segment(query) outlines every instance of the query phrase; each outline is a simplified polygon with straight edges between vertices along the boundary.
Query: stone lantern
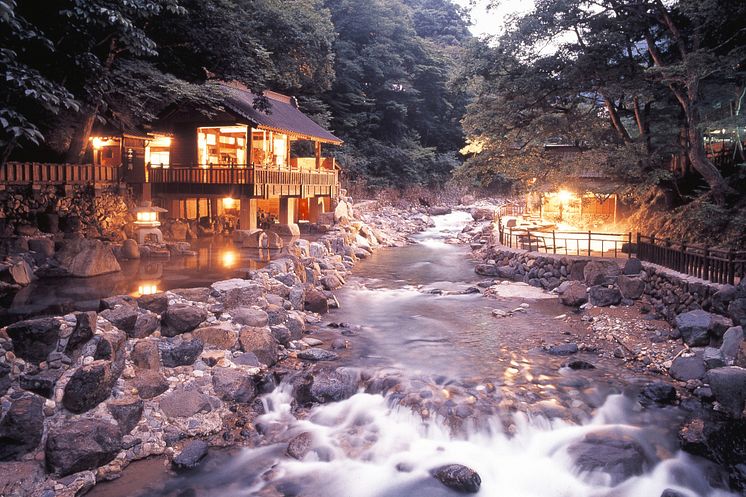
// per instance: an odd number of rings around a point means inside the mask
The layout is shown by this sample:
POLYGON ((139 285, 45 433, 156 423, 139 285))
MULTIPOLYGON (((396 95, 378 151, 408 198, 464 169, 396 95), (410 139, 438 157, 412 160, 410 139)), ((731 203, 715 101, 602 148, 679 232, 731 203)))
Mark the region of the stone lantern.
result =
POLYGON ((160 212, 167 212, 167 210, 159 207, 152 206, 152 202, 148 201, 143 201, 141 205, 135 208, 136 219, 134 223, 136 228, 138 244, 142 245, 148 242, 155 243, 163 243, 163 236, 159 227, 161 224, 158 218, 160 212))

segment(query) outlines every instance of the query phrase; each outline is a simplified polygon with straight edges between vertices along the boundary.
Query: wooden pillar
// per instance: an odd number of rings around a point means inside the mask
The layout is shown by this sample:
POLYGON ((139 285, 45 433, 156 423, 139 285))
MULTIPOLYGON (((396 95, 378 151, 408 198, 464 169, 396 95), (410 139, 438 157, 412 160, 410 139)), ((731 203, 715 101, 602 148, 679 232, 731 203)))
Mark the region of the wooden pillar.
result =
POLYGON ((315 143, 315 153, 316 165, 316 169, 319 170, 321 169, 321 142, 317 141, 313 143, 315 143))
POLYGON ((618 197, 617 199, 617 194, 613 194, 614 203, 613 208, 613 221, 616 225, 617 221, 617 203, 618 197))
POLYGON ((209 201, 209 216, 213 218, 215 218, 219 215, 218 208, 218 199, 216 198, 210 198, 209 201))
POLYGON ((282 224, 288 225, 297 223, 297 199, 292 197, 280 197, 279 214, 279 223, 282 224))
POLYGON ((308 200, 308 218, 310 223, 318 223, 319 219, 319 215, 324 212, 323 200, 317 197, 313 197, 308 200))
POLYGON ((239 199, 240 204, 239 217, 240 230, 253 230, 257 229, 257 203, 256 199, 252 199, 247 197, 243 197, 239 199))
POLYGON ((168 218, 174 219, 182 217, 180 210, 180 203, 179 199, 170 198, 165 201, 166 208, 168 209, 168 218))

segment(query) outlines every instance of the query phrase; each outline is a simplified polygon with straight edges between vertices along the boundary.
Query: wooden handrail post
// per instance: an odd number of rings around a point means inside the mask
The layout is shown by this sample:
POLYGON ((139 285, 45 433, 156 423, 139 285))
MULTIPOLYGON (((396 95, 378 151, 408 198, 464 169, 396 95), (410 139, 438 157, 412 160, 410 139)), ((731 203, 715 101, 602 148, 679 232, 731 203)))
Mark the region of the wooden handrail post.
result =
POLYGON ((588 232, 588 256, 591 256, 591 242, 592 234, 590 230, 588 232))
POLYGON ((708 245, 704 245, 704 254, 703 261, 704 265, 702 279, 707 280, 709 280, 709 275, 710 271, 709 264, 709 249, 708 245))
POLYGON ((727 260, 728 258, 726 273, 726 282, 731 285, 735 285, 735 253, 731 247, 728 251, 727 260))
POLYGON ((555 230, 552 230, 553 249, 553 253, 556 254, 556 241, 555 230))

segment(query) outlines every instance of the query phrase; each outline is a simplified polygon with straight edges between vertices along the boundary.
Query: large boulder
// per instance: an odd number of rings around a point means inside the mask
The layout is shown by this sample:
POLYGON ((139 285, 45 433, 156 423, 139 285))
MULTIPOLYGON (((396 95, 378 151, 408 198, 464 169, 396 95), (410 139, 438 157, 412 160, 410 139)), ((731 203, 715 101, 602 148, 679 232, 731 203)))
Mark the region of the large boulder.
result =
MULTIPOLYGON (((617 286, 618 286, 622 296, 627 299, 639 299, 643 294, 645 290, 645 282, 639 277, 624 275, 620 275, 617 279, 617 286)), ((633 261, 638 259, 629 259, 633 261)))
POLYGON ((701 379, 705 376, 706 370, 703 355, 703 351, 700 350, 691 356, 681 356, 674 359, 670 368, 669 371, 670 376, 677 380, 686 382, 690 380, 701 379))
POLYGON ((265 327, 268 323, 269 317, 267 312, 257 307, 239 307, 230 311, 233 322, 241 325, 253 327, 265 327))
POLYGON ((728 309, 728 313, 733 322, 734 325, 746 326, 746 298, 736 298, 729 304, 728 309))
POLYGON ((735 366, 729 366, 709 370, 706 379, 709 384, 715 398, 725 410, 735 417, 741 417, 746 403, 746 369, 735 366))
POLYGON ((218 295, 218 299, 222 302, 227 310, 233 309, 237 307, 254 305, 259 303, 264 296, 265 290, 263 286, 254 281, 237 278, 226 280, 216 282, 211 285, 213 292, 218 295))
POLYGON ((275 364, 278 359, 278 345, 269 328, 265 327, 258 327, 244 326, 239 333, 239 341, 242 351, 252 353, 264 364, 270 366, 275 364))
POLYGON ((0 422, 0 461, 16 459, 28 453, 37 447, 41 440, 44 427, 44 415, 43 411, 44 399, 36 395, 26 394, 13 400, 4 416, 0 422))
POLYGON ((620 304, 622 300, 622 295, 620 291, 616 286, 608 287, 604 285, 591 286, 588 293, 590 303, 599 307, 606 307, 620 304))
POLYGON ((88 311, 86 312, 76 312, 74 315, 76 320, 76 324, 72 334, 68 337, 68 341, 66 349, 68 351, 72 351, 92 338, 97 326, 97 313, 94 311, 88 311))
POLYGON ((317 403, 324 404, 322 403, 337 402, 349 398, 357 393, 359 381, 359 376, 356 372, 342 368, 334 370, 322 370, 307 374, 296 379, 293 383, 293 396, 300 405, 309 405, 317 403))
POLYGON ((585 283, 589 286, 613 284, 621 273, 621 269, 616 261, 602 260, 593 260, 586 263, 583 269, 583 276, 585 283))
POLYGON ((257 230, 241 236, 241 242, 243 247, 261 249, 278 249, 283 248, 284 243, 279 234, 273 231, 267 231, 257 230))
POLYGON ((137 302, 140 308, 150 311, 156 314, 163 314, 168 307, 168 296, 166 292, 159 292, 154 294, 144 295, 137 298, 137 302))
POLYGON ((61 476, 65 476, 82 471, 95 469, 108 463, 114 459, 122 446, 122 435, 118 425, 99 419, 80 418, 66 421, 51 428, 46 441, 46 462, 48 471, 61 476))
POLYGON ((694 310, 680 314, 675 317, 675 323, 677 328, 681 334, 682 338, 687 345, 695 347, 708 345, 710 340, 708 333, 713 323, 713 319, 711 314, 702 310, 694 310))
POLYGON ((560 301, 565 305, 576 307, 578 307, 584 304, 588 301, 588 293, 585 283, 578 281, 568 281, 567 284, 561 285, 562 290, 559 294, 560 301))
POLYGON ((219 324, 221 325, 202 327, 191 332, 194 337, 202 341, 207 348, 212 348, 224 350, 229 350, 236 346, 238 338, 238 333, 227 324, 219 324))
POLYGON ((10 261, 0 264, 0 280, 5 282, 22 286, 28 286, 33 278, 33 272, 30 266, 25 260, 21 259, 21 260, 10 261))
POLYGON ((202 393, 197 390, 191 390, 180 387, 163 397, 160 401, 160 408, 165 415, 170 418, 177 418, 181 417, 186 418, 191 417, 200 412, 209 412, 213 410, 213 398, 219 404, 219 400, 202 393))
POLYGON ((162 366, 171 368, 193 364, 202 353, 204 346, 203 342, 199 338, 194 338, 190 340, 183 340, 180 336, 172 339, 163 339, 159 343, 162 366))
POLYGON ((121 268, 110 246, 99 240, 80 238, 76 239, 67 239, 61 249, 55 254, 55 258, 67 275, 75 277, 89 277, 121 271, 121 268))
POLYGON ((183 448, 180 453, 176 455, 172 461, 172 465, 178 470, 195 468, 208 453, 208 446, 207 442, 200 440, 191 440, 183 448))
POLYGON ((141 419, 144 409, 144 402, 140 398, 131 396, 126 396, 111 401, 107 403, 107 408, 114 419, 116 420, 122 434, 125 435, 131 432, 141 419))
POLYGON ((469 467, 458 464, 448 464, 431 470, 431 475, 447 487, 461 493, 478 493, 481 485, 481 478, 478 473, 469 467))
POLYGON ((85 365, 81 366, 72 376, 66 385, 62 402, 65 408, 74 413, 79 414, 92 409, 105 400, 111 395, 112 389, 118 377, 113 370, 111 362, 106 360, 97 360, 85 365))
POLYGON ((139 312, 134 327, 129 331, 125 330, 129 338, 144 338, 155 332, 160 327, 160 320, 155 313, 145 310, 146 311, 139 312))
POLYGON ((157 341, 153 340, 139 340, 133 345, 130 357, 135 367, 142 369, 158 370, 160 367, 160 355, 157 341))
POLYGON ((568 447, 568 452, 575 462, 575 466, 582 472, 595 473, 599 472, 607 474, 611 480, 611 485, 615 486, 631 477, 642 474, 648 465, 647 459, 643 447, 632 438, 620 433, 606 432, 588 433, 582 441, 574 443, 568 447))
POLYGON ((110 322, 118 328, 128 334, 131 334, 135 327, 138 317, 138 311, 137 307, 129 305, 120 305, 112 309, 103 310, 99 315, 110 322))
POLYGON ((744 342, 744 332, 742 326, 736 326, 728 329, 723 336, 722 344, 720 350, 726 366, 741 365, 739 362, 746 357, 746 353, 742 350, 744 342))
POLYGON ((254 378, 243 371, 239 369, 225 368, 214 368, 212 378, 213 388, 216 394, 223 400, 232 402, 249 403, 257 396, 257 390, 254 378))
POLYGON ((641 260, 636 258, 629 258, 625 263, 623 270, 623 275, 639 275, 643 269, 641 260))
POLYGON ((321 314, 325 314, 329 310, 328 301, 326 295, 321 291, 312 286, 306 288, 304 299, 304 308, 306 311, 315 312, 321 314))
POLYGON ((490 208, 473 208, 470 213, 474 221, 492 221, 495 217, 495 213, 494 209, 490 208))
POLYGON ((58 342, 60 329, 60 321, 54 318, 40 318, 14 323, 7 327, 6 331, 13 343, 13 348, 15 355, 28 361, 38 363, 45 360, 49 354, 55 350, 58 342))
POLYGON ((183 333, 190 332, 207 319, 209 312, 201 307, 185 304, 175 304, 169 306, 162 317, 162 325, 161 333, 163 336, 172 337, 183 333))
POLYGON ((140 251, 138 243, 133 239, 125 239, 122 243, 120 254, 122 258, 129 260, 134 260, 140 258, 140 251))
POLYGON ((156 370, 140 370, 137 374, 133 381, 133 385, 137 391, 138 396, 143 399, 150 399, 158 396, 167 391, 169 387, 169 383, 160 371, 156 370))

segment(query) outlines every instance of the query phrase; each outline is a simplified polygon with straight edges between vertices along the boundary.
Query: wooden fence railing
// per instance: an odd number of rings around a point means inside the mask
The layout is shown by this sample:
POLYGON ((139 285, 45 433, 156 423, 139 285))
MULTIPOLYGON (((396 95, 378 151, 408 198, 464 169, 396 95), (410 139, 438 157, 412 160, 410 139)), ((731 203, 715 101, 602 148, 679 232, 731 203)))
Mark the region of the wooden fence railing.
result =
POLYGON ((645 236, 638 233, 636 239, 637 257, 642 260, 670 268, 670 269, 716 283, 725 284, 735 284, 737 280, 742 280, 746 271, 746 251, 741 251, 718 249, 702 245, 689 245, 681 243, 675 243, 665 239, 645 236))
POLYGON ((15 162, 6 162, 0 169, 0 183, 13 185, 36 184, 69 184, 108 183, 116 183, 119 179, 119 166, 108 166, 88 164, 27 163, 15 162))
POLYGON ((617 257, 631 257, 632 247, 632 233, 607 233, 556 231, 532 231, 528 229, 500 228, 500 244, 513 248, 518 248, 526 250, 556 254, 584 256, 617 257))
POLYGON ((307 171, 300 170, 293 171, 265 168, 258 166, 234 165, 228 166, 214 165, 204 167, 196 166, 150 167, 148 182, 153 183, 176 183, 241 185, 256 184, 301 185, 321 185, 332 186, 338 183, 337 171, 333 170, 307 171))

